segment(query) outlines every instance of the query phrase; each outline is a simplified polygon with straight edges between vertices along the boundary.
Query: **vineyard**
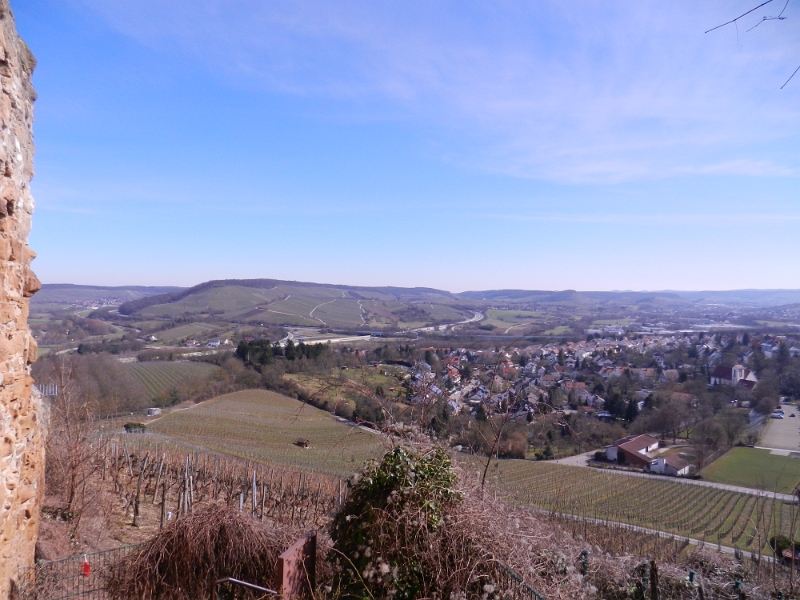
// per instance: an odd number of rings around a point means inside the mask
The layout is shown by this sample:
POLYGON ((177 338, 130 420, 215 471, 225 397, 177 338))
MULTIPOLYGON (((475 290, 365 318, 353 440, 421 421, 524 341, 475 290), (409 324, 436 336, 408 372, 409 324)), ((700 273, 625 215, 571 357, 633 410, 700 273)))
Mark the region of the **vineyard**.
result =
POLYGON ((359 470, 367 460, 380 455, 385 448, 382 436, 341 421, 329 413, 284 396, 263 390, 248 390, 219 397, 186 410, 176 411, 152 423, 147 430, 183 442, 258 462, 321 472, 339 476, 348 476, 359 470), (307 440, 307 447, 297 443, 301 440, 307 440))
POLYGON ((219 368, 211 364, 195 362, 156 361, 151 362, 133 363, 126 364, 126 367, 134 378, 140 383, 150 397, 154 398, 181 384, 194 379, 207 377, 219 368))
POLYGON ((491 480, 511 493, 517 500, 544 510, 633 525, 667 532, 755 552, 764 550, 770 536, 780 533, 795 538, 800 524, 800 513, 797 506, 780 500, 768 494, 754 495, 643 477, 630 477, 583 468, 515 460, 495 462, 490 471, 491 480))

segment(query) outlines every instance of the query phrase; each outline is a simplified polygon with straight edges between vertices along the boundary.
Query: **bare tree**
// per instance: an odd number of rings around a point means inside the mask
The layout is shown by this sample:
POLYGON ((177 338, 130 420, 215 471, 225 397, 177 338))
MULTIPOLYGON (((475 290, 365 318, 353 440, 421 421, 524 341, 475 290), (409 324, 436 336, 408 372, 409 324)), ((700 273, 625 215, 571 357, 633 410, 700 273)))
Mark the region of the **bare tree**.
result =
MULTIPOLYGON (((776 0, 765 0, 753 8, 726 22, 709 29, 705 32, 706 34, 729 25, 734 25, 738 33, 738 27, 739 21, 763 7, 775 1, 776 0)), ((763 15, 761 19, 752 26, 745 30, 747 32, 751 31, 766 21, 781 21, 787 19, 784 14, 789 4, 790 0, 786 0, 780 13, 773 16, 767 15, 763 15)), ((780 88, 783 89, 800 70, 800 66, 798 66, 780 88)))
POLYGON ((54 373, 59 392, 51 401, 49 407, 49 425, 46 446, 46 471, 48 494, 60 497, 72 521, 72 534, 77 530, 82 512, 94 501, 97 493, 90 486, 90 479, 100 467, 98 458, 103 449, 104 442, 95 435, 95 421, 90 405, 75 378, 71 362, 60 361, 54 373))

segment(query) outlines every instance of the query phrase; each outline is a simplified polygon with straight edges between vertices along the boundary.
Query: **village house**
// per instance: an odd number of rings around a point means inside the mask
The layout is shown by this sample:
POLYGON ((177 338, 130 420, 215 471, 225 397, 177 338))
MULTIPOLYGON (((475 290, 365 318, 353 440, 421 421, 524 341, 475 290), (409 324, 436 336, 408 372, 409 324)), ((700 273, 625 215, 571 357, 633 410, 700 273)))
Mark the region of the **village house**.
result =
POLYGON ((650 472, 679 477, 686 476, 690 474, 691 465, 678 456, 674 455, 670 455, 657 458, 651 462, 648 469, 650 472))
POLYGON ((607 460, 641 468, 647 470, 654 458, 648 454, 658 449, 659 445, 659 440, 647 434, 627 436, 616 441, 611 445, 605 447, 605 453, 607 460))
POLYGON ((755 373, 741 365, 736 365, 732 367, 717 366, 712 372, 710 376, 710 386, 718 385, 739 386, 748 389, 752 389, 758 381, 755 373))

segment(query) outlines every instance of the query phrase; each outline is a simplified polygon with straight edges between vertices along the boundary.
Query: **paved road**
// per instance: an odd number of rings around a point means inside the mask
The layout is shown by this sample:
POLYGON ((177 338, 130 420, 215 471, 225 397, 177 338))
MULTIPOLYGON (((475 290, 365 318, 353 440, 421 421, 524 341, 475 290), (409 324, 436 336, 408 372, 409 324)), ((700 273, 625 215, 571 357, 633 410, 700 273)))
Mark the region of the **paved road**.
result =
POLYGON ((796 451, 800 451, 800 418, 791 418, 788 414, 797 414, 797 409, 793 406, 788 406, 784 409, 787 416, 783 419, 767 419, 768 422, 759 442, 761 446, 772 449, 778 449, 796 451))
MULTIPOLYGON (((702 480, 698 480, 641 473, 611 469, 604 469, 603 472, 621 476, 648 478, 658 480, 666 480, 670 482, 681 484, 715 488, 735 492, 753 495, 768 495, 772 497, 774 493, 743 487, 724 484, 702 480)), ((594 455, 594 451, 557 460, 551 462, 564 465, 591 468, 586 462, 594 455)), ((791 501, 795 500, 794 496, 790 494, 783 494, 779 493, 774 495, 780 500, 791 501)))

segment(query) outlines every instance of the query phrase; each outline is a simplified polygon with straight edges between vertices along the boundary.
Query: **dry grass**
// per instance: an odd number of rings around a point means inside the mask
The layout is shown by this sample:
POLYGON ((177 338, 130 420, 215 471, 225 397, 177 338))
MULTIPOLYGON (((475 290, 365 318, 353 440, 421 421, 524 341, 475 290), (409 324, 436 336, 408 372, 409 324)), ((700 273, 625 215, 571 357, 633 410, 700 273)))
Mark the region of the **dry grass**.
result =
POLYGON ((279 586, 278 557, 293 541, 301 536, 300 531, 290 527, 273 524, 266 525, 233 509, 219 505, 204 508, 183 517, 166 528, 148 543, 121 561, 113 568, 106 584, 106 592, 115 600, 191 600, 214 597, 216 580, 225 577, 232 577, 275 590, 279 586))

